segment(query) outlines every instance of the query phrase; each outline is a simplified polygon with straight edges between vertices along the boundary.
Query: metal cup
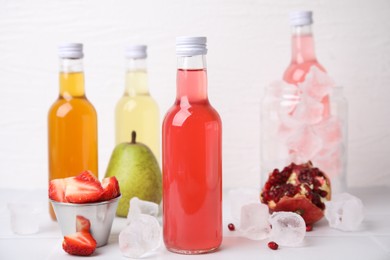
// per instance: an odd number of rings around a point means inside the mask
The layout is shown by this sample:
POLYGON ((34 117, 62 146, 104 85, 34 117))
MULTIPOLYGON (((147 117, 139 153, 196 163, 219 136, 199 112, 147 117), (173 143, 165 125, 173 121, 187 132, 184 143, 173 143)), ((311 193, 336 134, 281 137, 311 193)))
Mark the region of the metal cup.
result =
POLYGON ((63 236, 64 236, 76 233, 76 220, 77 216, 82 216, 90 221, 90 232, 96 241, 98 247, 106 245, 109 237, 113 221, 118 204, 118 202, 121 196, 108 201, 82 204, 66 203, 50 200, 53 206, 63 236))

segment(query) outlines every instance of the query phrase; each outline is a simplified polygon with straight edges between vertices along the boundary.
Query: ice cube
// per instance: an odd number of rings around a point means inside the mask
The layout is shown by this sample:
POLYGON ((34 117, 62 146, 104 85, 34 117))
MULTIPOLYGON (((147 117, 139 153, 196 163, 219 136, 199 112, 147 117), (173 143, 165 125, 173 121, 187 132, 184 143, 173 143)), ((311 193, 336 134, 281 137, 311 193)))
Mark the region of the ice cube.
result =
POLYGON ((286 99, 292 98, 298 95, 298 90, 297 86, 288 83, 284 81, 279 80, 271 83, 269 87, 267 88, 268 94, 272 97, 279 99, 284 98, 288 98, 286 99))
POLYGON ((269 221, 272 226, 270 234, 270 239, 282 246, 290 246, 292 247, 301 245, 306 233, 306 227, 304 219, 299 215, 295 213, 291 212, 284 212, 275 212, 270 216, 269 221))
POLYGON ((342 126, 341 122, 339 118, 335 116, 330 116, 330 117, 322 121, 315 125, 313 125, 313 132, 320 137, 323 141, 325 143, 328 145, 335 145, 339 144, 342 140, 342 126))
MULTIPOLYGON (((296 118, 293 116, 293 112, 296 108, 294 106, 294 108, 291 112, 290 109, 287 105, 280 104, 282 105, 278 108, 278 116, 281 123, 281 126, 288 129, 289 130, 294 130, 299 128, 303 126, 304 125, 304 121, 301 121, 296 118)), ((286 101, 282 103, 289 103, 289 101, 286 101)))
POLYGON ((132 258, 139 258, 147 253, 152 251, 156 249, 160 246, 161 242, 161 228, 158 221, 155 217, 149 215, 143 214, 139 214, 136 218, 131 220, 129 224, 120 232, 119 237, 119 246, 121 251, 124 256, 132 258))
POLYGON ((294 135, 287 139, 286 144, 290 151, 291 157, 295 163, 301 163, 301 161, 306 162, 304 161, 312 160, 315 155, 321 150, 322 146, 322 140, 318 136, 314 134, 310 126, 305 126, 297 131, 294 135), (300 160, 296 161, 297 158, 300 158, 300 160))
POLYGON ((322 119, 323 114, 324 110, 324 105, 319 101, 307 95, 301 95, 301 98, 296 106, 295 110, 292 113, 292 118, 299 122, 303 123, 304 124, 314 124, 319 123, 322 119))
POLYGON ((259 202, 259 193, 260 193, 257 189, 253 188, 236 188, 229 191, 229 195, 230 207, 231 215, 233 218, 233 220, 239 222, 241 217, 241 207, 245 205, 252 202, 259 202))
POLYGON ((295 129, 299 127, 301 127, 304 122, 299 120, 298 119, 293 117, 293 113, 297 108, 298 104, 301 102, 301 98, 298 93, 295 95, 291 95, 287 97, 281 98, 278 100, 277 113, 279 119, 283 126, 291 129, 295 129))
POLYGON ((323 141, 322 142, 323 145, 320 151, 315 155, 315 159, 312 160, 314 160, 318 158, 325 158, 331 156, 332 154, 339 153, 338 151, 341 149, 341 144, 335 144, 327 143, 323 141))
POLYGON ((364 218, 364 207, 362 201, 358 198, 348 193, 341 193, 339 194, 335 194, 330 201, 325 202, 325 216, 329 223, 330 227, 345 231, 353 231, 358 229, 364 218))
POLYGON ((315 165, 324 172, 332 179, 342 174, 343 168, 342 148, 341 146, 331 147, 327 147, 328 143, 323 148, 312 160, 314 164, 315 165))
POLYGON ((335 84, 332 78, 330 78, 327 74, 316 67, 312 66, 309 71, 309 72, 306 76, 305 80, 301 83, 298 84, 298 86, 302 91, 304 93, 320 101, 331 92, 332 86, 333 88, 335 84))
POLYGON ((39 230, 39 224, 40 220, 39 215, 41 211, 40 205, 33 203, 23 203, 16 202, 7 204, 10 213, 11 227, 12 231, 16 234, 23 235, 27 235, 37 233, 39 230))
POLYGON ((161 243, 161 227, 156 217, 158 214, 159 206, 155 203, 141 200, 135 197, 130 200, 130 206, 127 219, 127 226, 119 233, 119 246, 121 251, 124 256, 134 258, 139 258, 148 253, 158 248, 161 243))
POLYGON ((159 209, 159 205, 153 202, 141 200, 137 197, 133 197, 130 201, 129 204, 130 202, 129 212, 127 218, 127 223, 130 223, 131 219, 139 215, 139 214, 143 214, 150 215, 156 217, 158 216, 159 209))
POLYGON ((268 221, 269 213, 268 206, 259 202, 250 203, 242 206, 241 211, 241 218, 240 225, 239 229, 240 235, 253 240, 261 240, 267 238, 269 235, 270 229, 270 225, 268 221))

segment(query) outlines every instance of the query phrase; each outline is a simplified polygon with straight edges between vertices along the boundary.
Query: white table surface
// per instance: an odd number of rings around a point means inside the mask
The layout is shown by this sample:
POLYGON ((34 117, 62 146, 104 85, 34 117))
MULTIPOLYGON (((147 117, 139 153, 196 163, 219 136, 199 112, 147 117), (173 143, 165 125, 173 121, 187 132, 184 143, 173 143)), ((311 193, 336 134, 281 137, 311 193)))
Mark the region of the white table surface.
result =
MULTIPOLYGON (((222 245, 218 251, 211 254, 188 256, 175 254, 167 251, 162 243, 159 249, 143 258, 146 259, 256 259, 267 260, 286 259, 290 260, 299 259, 331 260, 346 259, 390 260, 390 187, 374 187, 369 188, 350 189, 351 193, 361 198, 365 206, 366 216, 360 230, 355 232, 344 232, 329 228, 327 221, 323 219, 315 225, 313 231, 307 233, 303 245, 297 248, 281 247, 277 251, 270 250, 267 246, 268 240, 254 241, 238 237, 227 229, 227 224, 231 222, 229 206, 224 200, 224 235, 222 245)), ((76 259, 77 257, 69 255, 62 250, 62 237, 57 222, 51 221, 47 212, 47 192, 43 190, 25 192, 2 189, 0 193, 0 260, 20 259, 76 259), (7 202, 26 200, 27 198, 31 201, 39 203, 44 208, 40 218, 40 232, 32 235, 17 235, 12 232, 10 224, 10 216, 7 206, 7 202)), ((118 234, 125 225, 125 219, 115 217, 108 245, 97 249, 90 258, 97 259, 128 259, 121 255, 118 244, 118 234)))

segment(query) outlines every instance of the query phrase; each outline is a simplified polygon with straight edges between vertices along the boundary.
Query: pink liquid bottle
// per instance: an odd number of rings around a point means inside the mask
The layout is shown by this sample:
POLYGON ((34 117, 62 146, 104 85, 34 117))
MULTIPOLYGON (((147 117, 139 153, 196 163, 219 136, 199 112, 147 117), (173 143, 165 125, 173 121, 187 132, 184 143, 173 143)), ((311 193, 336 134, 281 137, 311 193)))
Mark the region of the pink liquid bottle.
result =
POLYGON ((346 187, 347 137, 347 103, 342 93, 342 87, 336 87, 332 78, 327 74, 325 69, 317 60, 314 48, 314 40, 311 28, 312 22, 312 11, 299 11, 290 13, 290 23, 292 27, 292 51, 291 62, 283 76, 283 80, 276 81, 266 88, 261 111, 261 124, 262 130, 261 135, 261 178, 263 186, 270 172, 276 168, 281 169, 291 163, 301 164, 310 161, 317 167, 327 174, 331 181, 332 192, 344 192, 346 187))
POLYGON ((206 37, 177 37, 176 44, 177 62, 178 66, 177 75, 177 93, 175 103, 168 111, 163 122, 162 135, 163 193, 163 233, 165 245, 169 251, 184 254, 197 254, 210 252, 216 250, 222 242, 222 129, 220 117, 215 109, 209 103, 207 91, 206 53, 206 37))
MULTIPOLYGON (((312 13, 311 11, 296 11, 289 14, 290 20, 290 25, 292 26, 291 47, 291 62, 290 64, 284 73, 283 78, 287 83, 298 85, 296 84, 303 82, 313 66, 326 73, 325 69, 317 60, 314 45, 314 39, 311 25, 313 24, 312 13)), ((324 108, 323 114, 328 117, 329 113, 329 97, 325 96, 322 101, 324 108)))
POLYGON ((302 82, 312 66, 315 66, 321 70, 325 72, 325 70, 322 65, 318 62, 315 54, 314 43, 314 39, 311 26, 313 22, 312 17, 312 11, 297 11, 290 13, 290 23, 292 27, 291 46, 292 47, 291 52, 292 55, 290 64, 286 70, 284 74, 283 79, 287 82, 291 84, 296 84, 302 82))

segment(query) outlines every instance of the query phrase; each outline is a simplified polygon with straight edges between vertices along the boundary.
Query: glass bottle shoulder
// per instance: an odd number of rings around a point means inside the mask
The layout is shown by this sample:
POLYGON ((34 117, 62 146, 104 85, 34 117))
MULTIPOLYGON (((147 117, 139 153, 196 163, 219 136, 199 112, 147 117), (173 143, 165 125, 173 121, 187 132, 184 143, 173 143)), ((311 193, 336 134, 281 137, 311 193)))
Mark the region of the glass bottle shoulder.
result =
POLYGON ((82 97, 75 97, 68 99, 61 97, 60 97, 54 102, 49 110, 49 116, 53 116, 62 117, 77 115, 90 115, 96 117, 96 111, 94 107, 90 101, 84 96, 82 97))
POLYGON ((214 122, 221 125, 221 120, 220 116, 216 110, 212 106, 208 101, 204 101, 206 102, 186 103, 180 102, 176 102, 168 111, 164 119, 164 125, 182 126, 185 124, 191 125, 192 124, 197 124, 214 122))
POLYGON ((136 96, 123 95, 118 101, 116 105, 116 109, 119 110, 126 110, 128 111, 136 109, 150 109, 159 110, 157 102, 153 99, 153 97, 148 94, 144 94, 142 95, 134 95, 136 96))

